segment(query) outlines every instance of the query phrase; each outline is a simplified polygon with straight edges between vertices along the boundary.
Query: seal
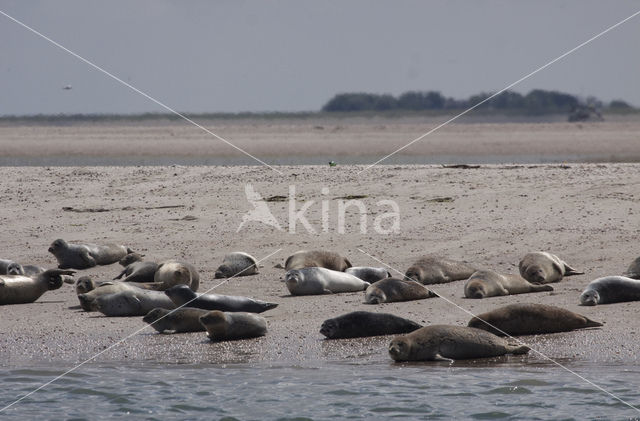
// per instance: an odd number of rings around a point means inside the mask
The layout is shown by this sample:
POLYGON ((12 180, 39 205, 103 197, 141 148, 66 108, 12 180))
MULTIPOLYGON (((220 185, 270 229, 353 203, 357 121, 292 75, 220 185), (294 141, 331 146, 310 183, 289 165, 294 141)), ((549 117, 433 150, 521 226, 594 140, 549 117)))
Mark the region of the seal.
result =
POLYGON ((93 244, 70 244, 62 239, 56 239, 47 250, 55 256, 59 264, 59 269, 85 269, 93 267, 97 265, 108 265, 117 262, 129 253, 133 251, 125 246, 114 244, 99 245, 93 244))
POLYGON ((365 302, 371 304, 379 304, 384 303, 417 300, 438 296, 423 285, 417 282, 410 280, 403 280, 395 278, 387 278, 376 282, 368 287, 365 292, 365 302))
POLYGON ((442 325, 433 325, 423 327, 408 334, 399 336, 393 339, 389 346, 389 354, 394 361, 452 360, 494 357, 510 353, 517 354, 526 354, 530 348, 506 340, 486 331, 469 327, 442 325))
POLYGON ((446 283, 458 280, 463 280, 469 278, 477 269, 467 263, 437 256, 428 255, 421 258, 407 269, 404 277, 425 284, 431 284, 446 283))
POLYGON ((286 272, 284 280, 288 289, 292 295, 314 295, 345 292, 353 292, 365 290, 370 284, 352 275, 342 272, 321 267, 306 267, 308 268, 290 270, 286 272))
POLYGON ((128 264, 120 274, 113 279, 115 280, 123 278, 121 282, 131 282, 150 283, 155 281, 155 274, 159 266, 156 262, 134 261, 132 263, 128 264))
POLYGON ((25 275, 25 271, 21 265, 11 260, 5 259, 0 259, 0 275, 25 275))
POLYGON ((218 268, 215 273, 215 278, 228 278, 236 276, 244 276, 253 275, 258 273, 258 267, 256 259, 252 256, 243 252, 234 252, 225 255, 223 262, 218 268))
POLYGON ((154 276, 154 283, 161 284, 156 288, 159 290, 166 290, 176 285, 183 284, 189 286, 193 291, 197 291, 199 287, 199 274, 193 265, 182 261, 169 260, 159 264, 154 276))
POLYGON ((364 311, 355 311, 333 318, 324 321, 321 326, 320 333, 329 339, 338 339, 375 336, 409 333, 423 326, 410 320, 390 314, 384 313, 376 313, 364 311))
POLYGON ((78 278, 75 285, 76 293, 78 295, 87 293, 95 289, 99 285, 88 276, 83 276, 78 278))
POLYGON ((309 251, 301 250, 288 257, 285 263, 285 270, 301 269, 309 267, 321 267, 337 271, 344 271, 353 265, 345 258, 334 252, 319 250, 315 250, 309 251))
POLYGON ((364 267, 361 266, 357 267, 351 267, 346 269, 344 272, 355 276, 366 282, 372 284, 380 280, 392 276, 387 269, 383 267, 364 267))
POLYGON ((22 275, 0 275, 0 305, 31 303, 35 301, 47 291, 57 289, 61 287, 63 283, 63 276, 68 276, 73 275, 74 271, 66 270, 50 269, 33 277, 29 277, 22 275))
POLYGON ((622 275, 633 279, 640 279, 640 257, 638 257, 631 263, 626 272, 626 273, 622 275))
POLYGON ((118 262, 121 266, 126 267, 135 262, 143 261, 144 255, 134 252, 128 254, 121 259, 118 262))
POLYGON ((519 303, 509 305, 478 315, 469 321, 468 326, 485 330, 499 336, 510 335, 508 336, 529 335, 562 332, 578 329, 603 326, 602 324, 581 315, 562 308, 548 305, 531 303, 519 303))
MULTIPOLYGON (((22 268, 23 266, 24 275, 32 277, 32 276, 37 275, 46 271, 46 269, 42 267, 35 265, 23 265, 22 268)), ((66 279, 62 278, 64 279, 66 283, 66 279)), ((69 275, 64 275, 67 276, 69 275)))
POLYGON ((78 285, 76 289, 80 288, 87 289, 94 287, 87 292, 78 294, 78 300, 79 298, 81 308, 86 311, 96 311, 94 304, 94 302, 99 296, 112 294, 127 291, 137 291, 141 289, 131 283, 115 282, 109 282, 97 283, 88 277, 82 277, 78 279, 78 285))
POLYGON ((606 304, 633 301, 640 301, 640 280, 633 279, 628 277, 620 276, 606 276, 590 282, 580 296, 580 304, 586 306, 593 306, 599 304, 606 304))
POLYGON ((201 324, 199 318, 210 311, 194 308, 178 308, 171 310, 160 308, 155 308, 143 317, 143 321, 151 325, 154 329, 160 333, 167 331, 172 331, 175 333, 179 333, 205 331, 205 327, 201 324))
POLYGON ((109 317, 121 317, 144 316, 155 308, 164 308, 170 310, 176 308, 175 304, 162 292, 158 291, 137 289, 137 291, 129 290, 99 296, 94 300, 92 305, 94 309, 109 317))
POLYGON ((260 313, 275 308, 279 304, 266 302, 242 296, 233 296, 213 294, 197 294, 185 285, 177 285, 163 292, 178 306, 192 307, 209 310, 216 310, 232 312, 241 312, 260 313))
POLYGON ((464 289, 465 297, 470 298, 484 298, 494 296, 498 296, 527 293, 532 292, 553 291, 553 287, 549 285, 539 285, 530 283, 518 275, 503 275, 491 270, 483 270, 473 273, 466 283, 464 289))
POLYGON ((200 323, 207 329, 207 334, 211 341, 218 341, 253 338, 265 335, 267 330, 266 320, 262 317, 255 314, 244 312, 225 312, 214 310, 200 317, 200 323))
POLYGON ((545 252, 536 252, 526 254, 519 263, 519 270, 522 277, 528 281, 535 284, 542 284, 558 282, 565 276, 578 275, 585 274, 572 268, 555 255, 545 252))

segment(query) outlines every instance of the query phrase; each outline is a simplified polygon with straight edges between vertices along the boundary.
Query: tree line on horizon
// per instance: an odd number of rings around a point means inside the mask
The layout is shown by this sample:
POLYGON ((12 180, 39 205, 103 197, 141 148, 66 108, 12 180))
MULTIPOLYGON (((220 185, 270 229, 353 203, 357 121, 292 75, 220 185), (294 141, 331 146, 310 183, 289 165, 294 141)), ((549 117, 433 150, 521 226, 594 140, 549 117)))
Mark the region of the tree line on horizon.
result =
MULTIPOLYGON (((354 93, 338 93, 321 108, 324 112, 377 111, 406 110, 414 111, 429 110, 467 109, 491 97, 493 93, 480 93, 461 100, 443 96, 439 91, 408 91, 396 97, 389 94, 375 94, 358 92, 354 93)), ((512 111, 530 114, 568 113, 579 107, 590 107, 596 109, 608 108, 613 109, 634 109, 631 105, 621 100, 615 100, 606 105, 595 97, 589 97, 584 101, 573 95, 556 91, 535 89, 524 95, 511 91, 505 91, 483 103, 477 109, 512 111)))

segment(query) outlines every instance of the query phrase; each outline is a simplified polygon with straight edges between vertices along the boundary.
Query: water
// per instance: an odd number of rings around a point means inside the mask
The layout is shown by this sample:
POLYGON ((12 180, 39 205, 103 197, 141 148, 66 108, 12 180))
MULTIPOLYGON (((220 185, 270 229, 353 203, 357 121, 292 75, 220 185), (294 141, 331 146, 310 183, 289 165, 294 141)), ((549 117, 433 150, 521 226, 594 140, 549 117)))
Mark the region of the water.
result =
MULTIPOLYGON (((569 420, 598 419, 639 419, 640 413, 600 391, 555 365, 506 363, 484 365, 435 363, 397 364, 390 362, 366 363, 347 362, 292 365, 274 363, 221 365, 97 364, 84 366, 36 393, 0 414, 3 420, 46 419, 86 420, 103 418, 153 420, 190 419, 223 420, 438 419, 475 419, 479 420, 544 419, 569 420)), ((640 366, 574 364, 571 368, 632 405, 640 406, 640 366)), ((0 378, 0 405, 4 406, 63 372, 50 368, 4 369, 0 378)))

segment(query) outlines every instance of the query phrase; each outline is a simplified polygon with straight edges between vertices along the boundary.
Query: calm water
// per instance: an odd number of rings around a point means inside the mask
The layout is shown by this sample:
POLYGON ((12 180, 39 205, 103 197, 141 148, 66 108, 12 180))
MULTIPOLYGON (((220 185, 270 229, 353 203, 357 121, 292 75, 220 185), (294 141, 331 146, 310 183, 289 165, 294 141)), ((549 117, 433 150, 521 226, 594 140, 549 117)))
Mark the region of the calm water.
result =
MULTIPOLYGON (((2 420, 51 419, 83 420, 104 418, 158 420, 184 419, 227 420, 430 419, 553 419, 557 420, 612 419, 638 419, 639 413, 554 365, 544 364, 496 363, 479 366, 441 363, 421 364, 395 364, 389 361, 371 364, 318 362, 295 366, 274 364, 230 365, 172 365, 144 364, 84 366, 0 414, 2 420)), ((571 368, 633 405, 640 406, 640 367, 573 364, 571 368)), ((4 406, 63 372, 50 367, 46 369, 1 369, 0 406, 4 406)))

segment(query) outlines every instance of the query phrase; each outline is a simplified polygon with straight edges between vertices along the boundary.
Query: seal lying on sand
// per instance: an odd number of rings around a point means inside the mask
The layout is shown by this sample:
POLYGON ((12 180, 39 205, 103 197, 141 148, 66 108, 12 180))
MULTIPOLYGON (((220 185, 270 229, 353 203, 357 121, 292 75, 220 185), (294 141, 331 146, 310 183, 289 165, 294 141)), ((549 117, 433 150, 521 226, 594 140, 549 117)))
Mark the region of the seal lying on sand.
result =
POLYGON ((366 282, 373 283, 391 276, 391 275, 387 269, 383 267, 349 267, 344 272, 355 276, 366 282))
POLYGON ((320 333, 330 339, 336 339, 362 337, 409 333, 423 326, 410 320, 390 314, 361 311, 355 311, 338 317, 329 319, 324 321, 321 326, 320 333))
POLYGON ((255 314, 243 312, 233 312, 212 311, 200 317, 201 324, 206 328, 208 337, 213 341, 217 341, 252 338, 266 335, 267 327, 266 320, 262 317, 255 314))
POLYGON ((286 272, 284 281, 288 289, 292 295, 314 295, 334 293, 362 291, 366 289, 370 284, 352 275, 342 272, 321 267, 306 267, 308 268, 290 270, 286 272))
POLYGON ((30 303, 35 301, 47 291, 57 289, 61 287, 63 283, 63 276, 70 276, 75 272, 68 270, 51 269, 39 274, 34 277, 29 277, 22 275, 0 275, 0 305, 30 303))
POLYGON ((301 250, 288 257, 285 263, 285 270, 300 269, 310 267, 321 267, 337 271, 344 271, 353 265, 345 258, 334 252, 319 250, 307 251, 301 250))
POLYGON ((602 324, 591 320, 586 317, 562 308, 547 305, 530 303, 521 303, 508 305, 477 316, 471 319, 467 326, 485 330, 500 336, 508 335, 513 336, 563 332, 577 329, 602 326, 602 324))
POLYGON ((155 289, 160 290, 166 290, 176 285, 183 284, 189 286, 193 291, 197 291, 199 287, 199 274, 195 267, 189 263, 172 260, 168 260, 159 264, 154 276, 154 283, 159 284, 155 289))
POLYGON ((151 325, 154 329, 160 333, 167 331, 172 331, 176 333, 206 331, 205 327, 200 322, 200 317, 208 313, 209 310, 187 307, 171 310, 160 308, 155 308, 148 313, 143 317, 143 321, 151 325))
POLYGON ((468 264, 463 262, 441 257, 428 255, 421 258, 408 269, 405 274, 406 278, 425 284, 429 284, 446 283, 458 280, 463 280, 468 278, 478 269, 468 264))
POLYGON ((232 312, 243 312, 260 313, 275 308, 279 304, 266 302, 242 296, 232 296, 213 294, 197 294, 189 288, 184 285, 177 285, 165 291, 165 294, 178 306, 182 306, 198 308, 209 310, 216 310, 232 312))
MULTIPOLYGON (((24 265, 22 266, 24 273, 24 275, 32 277, 32 276, 37 275, 46 271, 46 269, 40 266, 34 265, 24 265)), ((70 275, 66 275, 62 278, 66 283, 70 283, 68 281, 68 277, 70 277, 70 275)))
POLYGON ((4 259, 0 259, 0 275, 25 275, 24 269, 21 265, 11 260, 4 259))
POLYGON ((93 244, 70 244, 62 239, 56 239, 47 250, 55 256, 59 264, 60 269, 74 268, 75 269, 84 269, 93 267, 97 265, 108 265, 117 262, 129 253, 134 252, 125 246, 114 244, 99 245, 93 244))
POLYGON ((538 285, 530 283, 518 275, 503 275, 491 270, 482 270, 474 273, 468 280, 464 288, 465 297, 470 298, 484 298, 494 296, 498 296, 527 293, 532 292, 553 291, 553 287, 549 285, 538 285))
POLYGON ((76 290, 93 288, 87 292, 78 294, 78 299, 83 310, 88 311, 96 311, 95 307, 93 303, 99 296, 112 294, 127 291, 131 291, 136 292, 142 289, 132 283, 116 282, 109 282, 97 283, 86 276, 78 279, 78 283, 76 286, 76 290))
POLYGON ((626 272, 626 273, 622 275, 624 276, 635 279, 640 279, 640 257, 638 257, 631 263, 626 272))
POLYGON ((535 284, 542 284, 558 282, 565 276, 578 275, 585 274, 572 268, 556 256, 546 252, 536 252, 526 254, 519 263, 519 270, 522 277, 528 281, 535 284))
POLYGON ((92 280, 92 278, 88 276, 83 276, 78 278, 75 284, 76 294, 78 295, 85 294, 95 289, 99 284, 92 280))
POLYGON ((252 256, 243 252, 232 252, 224 256, 223 263, 218 268, 215 273, 215 278, 229 278, 235 276, 244 276, 253 275, 258 273, 257 260, 252 256))
POLYGON ((482 358, 498 356, 510 353, 517 354, 524 354, 530 351, 528 347, 511 342, 483 330, 467 327, 443 325, 434 325, 423 327, 408 334, 394 338, 389 346, 389 355, 396 361, 447 360, 482 358))
POLYGON ((436 294, 427 289, 425 286, 417 282, 409 280, 402 280, 395 278, 387 278, 376 282, 368 287, 365 292, 365 302, 371 304, 417 300, 428 298, 437 296, 436 294))
POLYGON ((177 306, 161 291, 143 290, 139 289, 138 291, 128 290, 106 295, 101 295, 94 300, 92 306, 98 311, 109 317, 119 317, 144 316, 155 308, 173 309, 177 306))
POLYGON ((622 276, 607 276, 595 280, 589 283, 585 290, 582 293, 580 297, 580 304, 586 306, 593 306, 599 304, 604 304, 633 301, 640 301, 640 280, 637 280, 622 276))
MULTIPOLYGON (((115 280, 123 278, 121 282, 131 282, 150 283, 155 281, 155 274, 159 266, 156 262, 137 261, 133 261, 125 267, 123 271, 113 279, 115 280)), ((128 254, 125 259, 129 256, 128 254)))

